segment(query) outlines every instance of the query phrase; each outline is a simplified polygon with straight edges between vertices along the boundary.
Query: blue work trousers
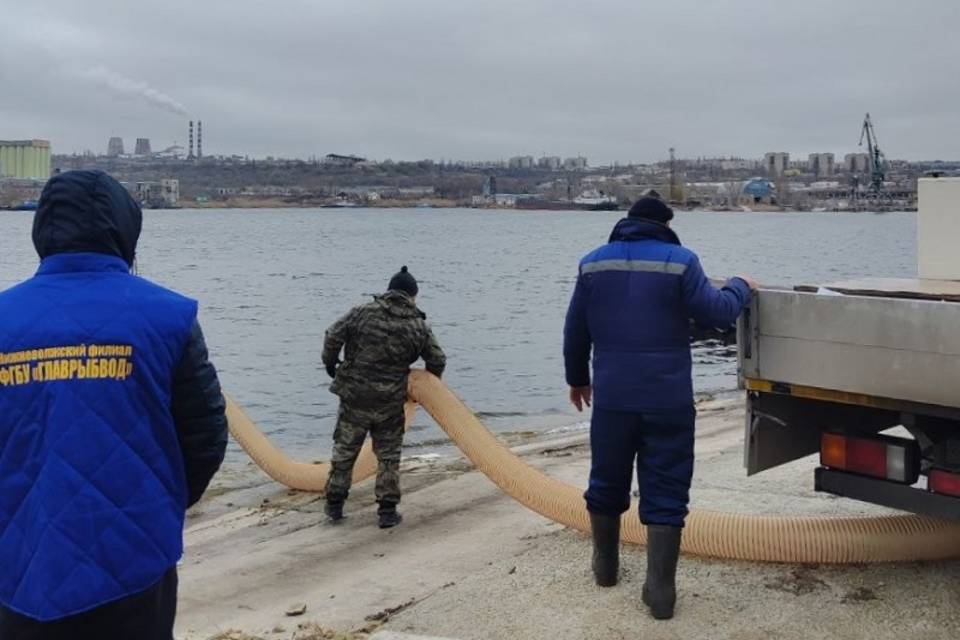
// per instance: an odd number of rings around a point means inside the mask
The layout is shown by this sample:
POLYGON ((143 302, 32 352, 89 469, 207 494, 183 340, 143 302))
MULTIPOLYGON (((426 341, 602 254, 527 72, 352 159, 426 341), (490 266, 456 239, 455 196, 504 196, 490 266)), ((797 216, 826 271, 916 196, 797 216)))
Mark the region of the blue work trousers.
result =
POLYGON ((689 493, 694 463, 694 434, 696 413, 694 409, 663 414, 610 411, 594 407, 591 421, 591 445, 592 459, 589 486, 584 495, 589 512, 603 515, 618 516, 629 509, 631 481, 635 461, 640 496, 639 514, 642 524, 682 527, 688 510, 689 493))

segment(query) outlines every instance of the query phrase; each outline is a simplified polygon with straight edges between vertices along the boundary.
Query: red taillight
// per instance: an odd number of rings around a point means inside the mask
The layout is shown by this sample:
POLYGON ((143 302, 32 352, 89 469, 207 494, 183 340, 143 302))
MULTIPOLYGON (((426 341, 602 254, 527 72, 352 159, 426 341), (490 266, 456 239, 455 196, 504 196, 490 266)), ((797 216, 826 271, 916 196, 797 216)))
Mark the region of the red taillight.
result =
POLYGON ((821 464, 830 468, 908 484, 916 482, 919 476, 919 452, 914 441, 880 435, 870 438, 833 433, 823 433, 821 440, 821 464))
POLYGON ((954 473, 939 469, 931 469, 928 478, 928 488, 931 492, 950 495, 960 497, 960 474, 954 473))
POLYGON ((886 478, 888 473, 887 464, 887 455, 888 447, 886 443, 879 441, 855 438, 847 438, 847 470, 876 477, 886 478))

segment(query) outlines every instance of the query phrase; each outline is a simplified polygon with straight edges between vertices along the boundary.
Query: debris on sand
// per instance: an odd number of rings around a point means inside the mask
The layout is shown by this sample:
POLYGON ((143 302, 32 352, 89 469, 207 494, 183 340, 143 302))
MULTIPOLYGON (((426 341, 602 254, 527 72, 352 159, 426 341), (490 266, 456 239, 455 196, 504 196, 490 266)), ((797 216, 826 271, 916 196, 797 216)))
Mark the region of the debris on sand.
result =
POLYGON ((358 640, 361 638, 367 638, 366 634, 359 635, 354 633, 338 631, 326 628, 314 622, 308 622, 298 625, 298 630, 292 635, 292 640, 358 640))
MULTIPOLYGON (((350 632, 342 632, 326 628, 314 622, 305 622, 300 624, 291 637, 291 640, 358 640, 369 637, 364 633, 358 634, 350 632)), ((262 637, 251 635, 235 629, 231 629, 210 638, 207 640, 266 640, 262 637)), ((285 629, 278 625, 273 629, 273 633, 284 633, 285 629)))
POLYGON ((241 631, 231 629, 211 637, 207 640, 264 640, 262 637, 249 635, 241 631))
POLYGON ((878 599, 876 593, 871 589, 863 587, 860 587, 846 593, 842 598, 842 603, 856 603, 872 601, 878 599))
POLYGON ((289 606, 285 611, 285 615, 291 617, 303 615, 306 611, 307 607, 306 603, 296 603, 289 606))
POLYGON ((797 596, 807 595, 819 591, 830 589, 824 581, 812 574, 814 567, 801 567, 791 571, 788 575, 779 576, 774 580, 763 585, 768 589, 785 592, 797 596))
POLYGON ((394 615, 416 604, 416 600, 415 598, 396 606, 385 609, 377 613, 366 616, 365 619, 370 622, 385 622, 388 620, 394 615))

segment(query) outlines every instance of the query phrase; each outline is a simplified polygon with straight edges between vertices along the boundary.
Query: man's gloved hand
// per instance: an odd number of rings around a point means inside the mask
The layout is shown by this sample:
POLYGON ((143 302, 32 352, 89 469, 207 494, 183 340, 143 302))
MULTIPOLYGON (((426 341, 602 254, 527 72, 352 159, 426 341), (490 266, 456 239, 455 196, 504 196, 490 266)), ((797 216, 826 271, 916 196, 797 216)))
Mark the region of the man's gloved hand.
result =
POLYGON ((339 359, 334 362, 328 363, 325 366, 328 374, 331 378, 335 378, 336 374, 337 367, 342 363, 339 359))

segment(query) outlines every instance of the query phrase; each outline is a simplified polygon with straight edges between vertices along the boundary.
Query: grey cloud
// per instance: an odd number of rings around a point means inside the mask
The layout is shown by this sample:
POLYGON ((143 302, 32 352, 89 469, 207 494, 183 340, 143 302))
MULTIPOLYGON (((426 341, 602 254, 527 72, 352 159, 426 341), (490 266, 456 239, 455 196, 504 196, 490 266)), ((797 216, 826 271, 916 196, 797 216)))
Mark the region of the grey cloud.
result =
POLYGON ((673 146, 687 156, 729 154, 756 156, 770 150, 847 152, 855 150, 862 113, 872 111, 884 150, 892 157, 925 158, 955 156, 958 127, 953 106, 960 100, 960 41, 954 35, 960 13, 956 0, 929 0, 916 6, 890 0, 779 2, 747 0, 579 2, 536 0, 471 3, 436 0, 386 1, 190 2, 171 0, 149 7, 119 0, 51 1, 12 10, 20 46, 6 47, 0 62, 0 77, 19 89, 0 103, 5 136, 51 137, 57 150, 102 149, 111 134, 154 137, 157 148, 186 137, 184 117, 116 96, 51 69, 68 63, 71 69, 101 67, 188 106, 194 117, 203 119, 207 152, 308 157, 334 151, 359 153, 376 158, 500 158, 520 153, 585 154, 594 162, 658 160, 673 146))

